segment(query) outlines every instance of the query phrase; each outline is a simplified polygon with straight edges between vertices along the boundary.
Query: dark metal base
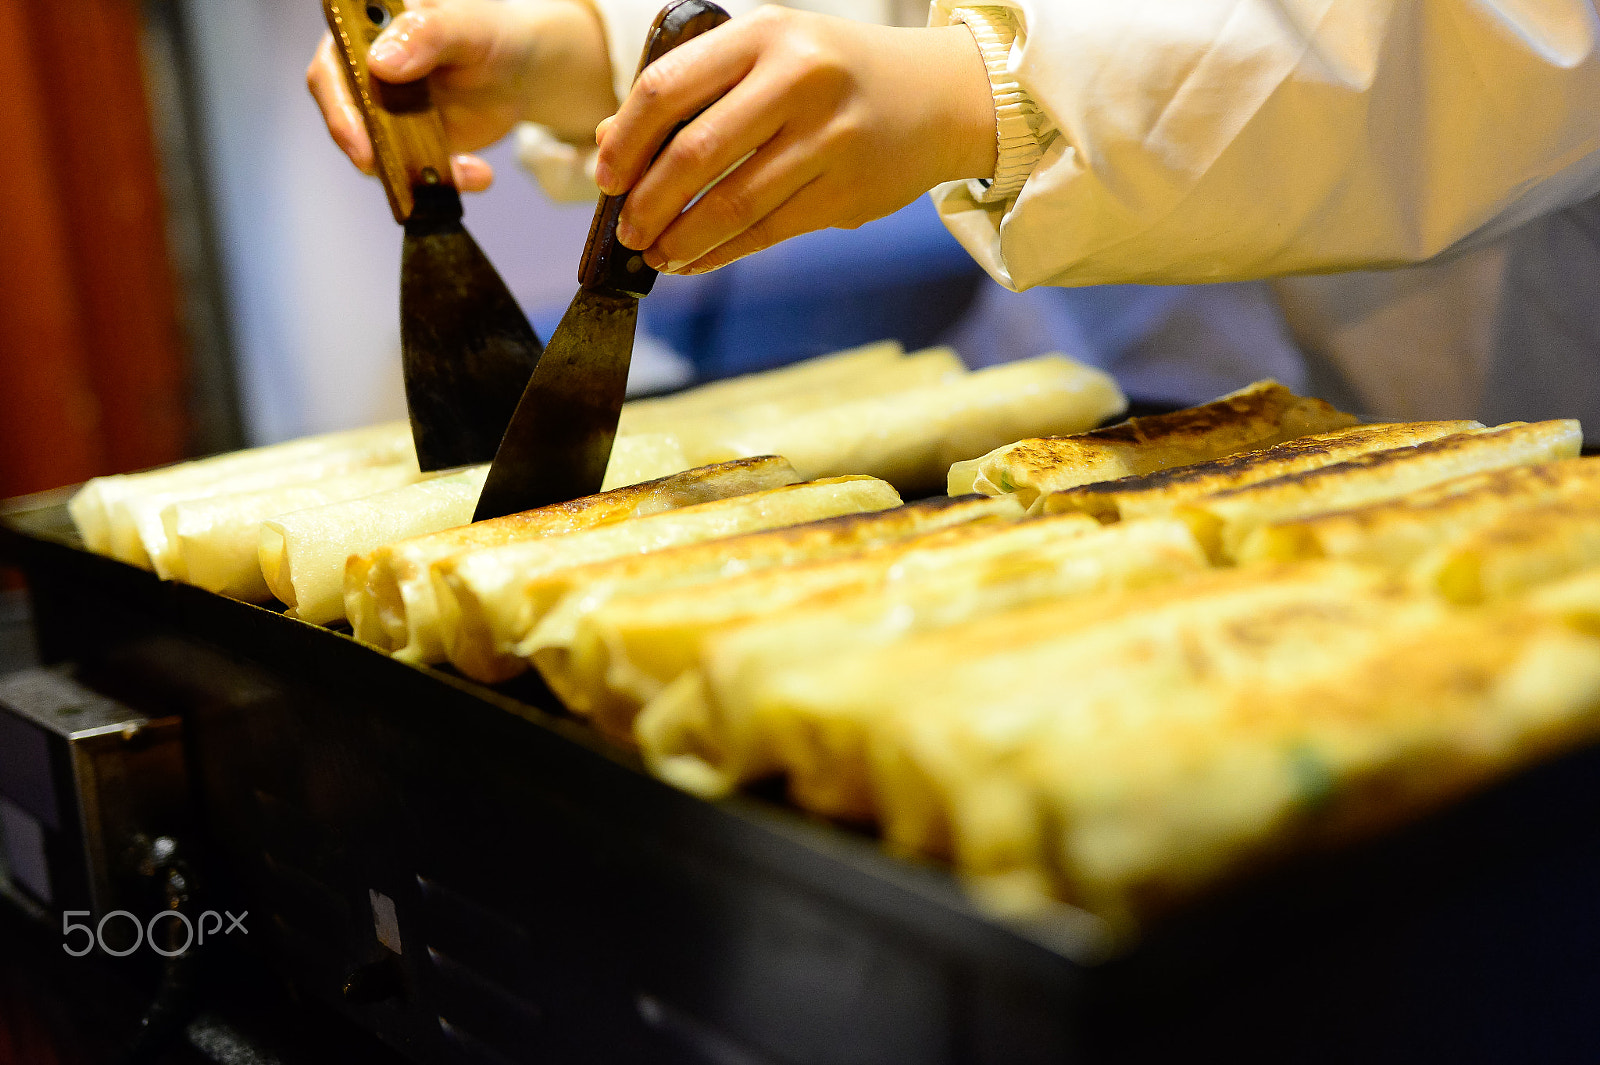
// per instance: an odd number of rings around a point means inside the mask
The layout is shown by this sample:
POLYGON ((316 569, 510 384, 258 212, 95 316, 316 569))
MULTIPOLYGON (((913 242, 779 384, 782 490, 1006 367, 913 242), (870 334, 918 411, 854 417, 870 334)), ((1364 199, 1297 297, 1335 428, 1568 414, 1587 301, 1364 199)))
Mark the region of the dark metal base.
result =
POLYGON ((1581 752, 1372 845, 1298 862, 1180 916, 1121 961, 1094 964, 1093 921, 1066 908, 1047 926, 1012 929, 978 914, 946 871, 891 859, 870 839, 752 797, 708 805, 650 779, 634 758, 562 714, 536 682, 498 691, 393 661, 338 634, 154 577, 66 546, 59 513, 12 514, 9 548, 32 581, 44 659, 77 661, 85 681, 138 707, 182 712, 215 899, 251 911, 249 949, 307 999, 323 1003, 416 1062, 634 1062, 936 1065, 1084 1061, 1471 1062, 1600 1060, 1600 1026, 1589 1022, 1600 956, 1600 751, 1581 752))

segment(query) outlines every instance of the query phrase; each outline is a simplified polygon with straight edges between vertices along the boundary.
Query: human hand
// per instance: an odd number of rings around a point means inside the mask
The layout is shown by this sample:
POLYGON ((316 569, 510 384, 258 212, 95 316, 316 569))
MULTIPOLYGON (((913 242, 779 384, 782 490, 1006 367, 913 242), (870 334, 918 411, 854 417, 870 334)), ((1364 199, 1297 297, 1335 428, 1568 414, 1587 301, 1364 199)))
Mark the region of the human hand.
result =
POLYGON ((630 193, 618 227, 618 239, 657 269, 681 273, 704 273, 803 232, 829 227, 852 228, 893 212, 943 181, 992 175, 997 153, 994 106, 985 64, 969 30, 960 25, 934 29, 896 29, 767 6, 681 45, 643 71, 615 117, 600 124, 596 180, 607 194, 630 193), (653 161, 652 157, 671 129, 702 110, 653 161), (739 165, 690 207, 691 200, 735 164, 739 165))
MULTIPOLYGON (((592 9, 580 0, 410 0, 410 7, 379 35, 368 52, 369 69, 375 77, 398 84, 429 76, 433 100, 440 113, 451 153, 473 152, 499 140, 519 121, 529 120, 551 127, 559 136, 580 143, 592 138, 596 124, 614 110, 616 103, 603 29, 592 9)), ((333 139, 363 173, 375 174, 373 149, 357 103, 353 98, 330 34, 325 34, 307 71, 307 82, 333 139)), ((455 154, 452 165, 457 186, 465 191, 482 191, 492 182, 492 168, 474 155, 455 154)))

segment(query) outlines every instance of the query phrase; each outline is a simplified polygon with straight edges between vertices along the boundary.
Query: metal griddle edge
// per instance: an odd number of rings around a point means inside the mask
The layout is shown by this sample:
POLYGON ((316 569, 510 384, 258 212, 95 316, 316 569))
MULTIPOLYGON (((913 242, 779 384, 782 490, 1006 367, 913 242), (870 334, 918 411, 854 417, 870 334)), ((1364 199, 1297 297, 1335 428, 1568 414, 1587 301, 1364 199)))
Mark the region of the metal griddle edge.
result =
POLYGON ((176 583, 84 551, 66 515, 67 489, 0 504, 0 558, 22 568, 32 596, 42 660, 69 664, 82 683, 142 710, 181 714, 204 867, 217 895, 260 916, 249 950, 286 982, 418 1062, 951 1063, 1004 1063, 1161 1060, 1402 1061, 1600 1060, 1600 1036, 1587 1019, 1600 976, 1600 751, 1581 750, 1372 843, 1289 863, 1190 911, 1117 957, 1097 920, 1069 907, 1030 925, 1007 925, 978 910, 946 869, 887 855, 871 837, 805 817, 758 794, 708 804, 650 778, 636 757, 568 716, 535 678, 496 689, 391 659, 342 634, 176 583))

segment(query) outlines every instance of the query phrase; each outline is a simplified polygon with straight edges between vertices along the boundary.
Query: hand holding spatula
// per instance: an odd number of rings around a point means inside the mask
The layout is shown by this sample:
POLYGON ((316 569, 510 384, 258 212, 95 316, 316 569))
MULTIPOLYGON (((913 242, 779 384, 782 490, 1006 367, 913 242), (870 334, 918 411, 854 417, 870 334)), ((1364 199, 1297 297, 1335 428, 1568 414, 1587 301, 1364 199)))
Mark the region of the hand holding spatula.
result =
POLYGON ((425 79, 402 84, 386 83, 368 73, 367 52, 378 34, 405 9, 402 0, 323 0, 324 12, 351 91, 359 106, 373 146, 376 167, 396 219, 404 228, 400 297, 402 360, 408 408, 420 467, 431 470, 491 461, 542 351, 539 339, 499 275, 461 224, 462 204, 454 184, 444 130, 425 79))
MULTIPOLYGON (((580 289, 556 329, 496 455, 473 519, 477 521, 588 495, 601 489, 626 388, 640 298, 649 293, 657 275, 642 256, 617 241, 616 226, 628 196, 603 196, 598 204, 579 270, 580 289)), ((726 12, 707 0, 675 0, 658 15, 647 39, 639 70, 680 44, 729 20, 726 12)))

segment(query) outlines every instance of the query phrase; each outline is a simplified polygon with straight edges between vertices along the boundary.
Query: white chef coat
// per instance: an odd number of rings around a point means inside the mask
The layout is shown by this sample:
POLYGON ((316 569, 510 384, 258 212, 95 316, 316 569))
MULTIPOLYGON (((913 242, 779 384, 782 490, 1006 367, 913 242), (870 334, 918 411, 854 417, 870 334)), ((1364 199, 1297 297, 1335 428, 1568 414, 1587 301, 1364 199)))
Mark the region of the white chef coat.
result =
MULTIPOLYGON (((1017 13, 1023 29, 1011 53, 1010 69, 1056 132, 1013 205, 979 205, 965 182, 940 186, 934 197, 953 232, 996 279, 1011 288, 1120 282, 1191 283, 1413 263, 1496 235, 1600 192, 1600 20, 1590 0, 1046 0, 999 0, 1017 13)), ((935 0, 932 22, 940 24, 966 0, 935 0)))

